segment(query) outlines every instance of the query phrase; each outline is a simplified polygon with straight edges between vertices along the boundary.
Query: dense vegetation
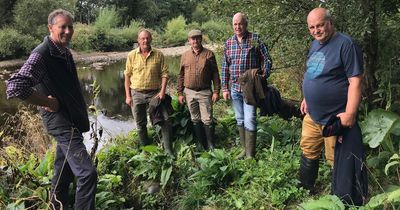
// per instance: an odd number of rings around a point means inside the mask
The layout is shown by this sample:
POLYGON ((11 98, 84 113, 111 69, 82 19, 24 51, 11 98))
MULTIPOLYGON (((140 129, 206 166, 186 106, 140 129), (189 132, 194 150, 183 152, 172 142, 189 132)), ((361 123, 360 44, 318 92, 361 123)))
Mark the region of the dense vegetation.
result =
POLYGON ((229 21, 205 13, 198 1, 171 0, 165 1, 154 0, 138 1, 125 1, 115 0, 111 1, 73 0, 62 0, 58 1, 44 0, 14 0, 10 1, 0 0, 0 17, 4 17, 0 22, 0 60, 16 58, 26 55, 39 43, 47 33, 47 16, 49 12, 57 8, 63 8, 72 12, 75 17, 75 33, 70 47, 76 51, 124 51, 132 49, 137 39, 137 33, 139 29, 145 27, 151 29, 154 37, 154 45, 158 47, 184 45, 187 40, 187 32, 192 29, 199 28, 205 32, 205 42, 221 41, 227 37, 231 32, 229 21))
MULTIPOLYGON (((58 1, 42 0, 0 0, 0 60, 26 55, 46 34, 46 17, 49 11, 60 7, 73 11, 76 17, 75 33, 71 47, 79 51, 129 50, 135 42, 137 30, 144 26, 154 30, 155 44, 159 46, 182 45, 186 39, 186 31, 195 27, 205 31, 205 41, 220 44, 231 34, 230 17, 239 10, 248 14, 250 22, 249 29, 258 32, 268 45, 274 60, 274 72, 269 83, 276 85, 285 97, 301 100, 300 89, 306 55, 311 39, 305 25, 306 14, 313 8, 320 5, 330 9, 337 29, 349 34, 356 39, 364 50, 365 64, 365 79, 363 89, 363 101, 359 113, 367 155, 367 166, 369 173, 370 200, 363 209, 400 209, 400 203, 400 59, 398 54, 400 46, 398 35, 400 31, 400 2, 396 0, 344 0, 328 1, 264 0, 255 1, 231 0, 201 0, 195 1, 173 0, 162 1, 156 0, 133 1, 111 0, 62 0, 58 1)), ((294 118, 288 121, 275 117, 260 117, 256 160, 237 160, 233 158, 240 152, 233 113, 226 102, 219 102, 216 106, 218 149, 210 152, 202 152, 192 138, 190 121, 187 110, 174 101, 175 114, 173 120, 177 158, 172 159, 155 146, 144 147, 142 152, 138 149, 136 132, 115 138, 93 157, 96 161, 99 173, 97 200, 98 209, 325 209, 345 209, 339 198, 330 195, 330 170, 325 164, 319 172, 317 195, 310 195, 302 189, 296 188, 300 153, 299 144, 300 120, 294 118), (154 193, 147 190, 158 187, 156 183, 160 183, 160 192, 154 193)), ((43 134, 38 117, 24 108, 19 113, 9 118, 0 131, 0 209, 47 208, 54 155, 53 141, 43 134)), ((149 131, 155 142, 159 142, 158 129, 149 131)), ((100 134, 94 130, 94 139, 101 139, 100 134)))

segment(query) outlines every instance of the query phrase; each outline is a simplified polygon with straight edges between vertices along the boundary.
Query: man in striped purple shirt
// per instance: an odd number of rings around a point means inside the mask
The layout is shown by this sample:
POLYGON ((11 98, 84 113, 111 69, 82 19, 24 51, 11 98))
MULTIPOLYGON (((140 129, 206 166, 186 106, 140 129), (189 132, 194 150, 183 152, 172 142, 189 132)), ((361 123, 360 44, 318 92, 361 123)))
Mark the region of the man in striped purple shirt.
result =
POLYGON ((259 35, 251 32, 247 31, 248 22, 246 16, 242 13, 236 13, 233 17, 232 23, 234 32, 234 35, 225 42, 224 49, 224 54, 222 62, 221 87, 222 85, 223 98, 226 100, 232 99, 232 103, 234 110, 241 143, 244 149, 238 158, 241 158, 245 156, 249 158, 254 158, 255 154, 256 130, 257 125, 256 118, 256 106, 245 104, 242 90, 239 83, 239 76, 243 74, 246 71, 252 69, 258 69, 262 71, 267 78, 269 76, 272 64, 272 61, 265 44, 260 39, 259 35))
POLYGON ((56 153, 50 198, 51 202, 50 209, 68 209, 69 187, 75 177, 76 179, 75 209, 95 209, 95 199, 97 183, 97 173, 84 144, 82 133, 89 130, 89 122, 87 110, 78 78, 74 61, 70 51, 67 47, 73 35, 73 16, 67 11, 59 9, 49 14, 48 19, 48 28, 50 35, 45 37, 43 42, 35 48, 29 58, 17 73, 13 74, 11 78, 7 81, 7 99, 18 98, 38 106, 47 132, 55 138, 57 142, 56 153))

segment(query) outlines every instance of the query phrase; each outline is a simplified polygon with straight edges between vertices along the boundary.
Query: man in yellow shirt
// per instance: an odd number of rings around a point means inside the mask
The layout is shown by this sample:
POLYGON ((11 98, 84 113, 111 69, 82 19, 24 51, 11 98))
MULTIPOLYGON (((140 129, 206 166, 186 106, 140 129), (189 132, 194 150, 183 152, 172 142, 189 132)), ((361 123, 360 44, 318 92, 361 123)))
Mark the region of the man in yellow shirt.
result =
MULTIPOLYGON (((152 143, 147 134, 147 110, 150 100, 157 97, 161 101, 165 99, 165 95, 168 78, 168 67, 165 62, 164 55, 158 50, 151 47, 152 36, 149 30, 143 29, 138 34, 138 48, 131 51, 128 55, 126 63, 126 68, 124 72, 125 78, 125 88, 126 98, 125 103, 131 107, 137 130, 141 146, 148 145, 152 143)), ((164 109, 162 110, 164 119, 160 124, 164 148, 168 154, 173 155, 171 137, 172 129, 170 123, 168 123, 168 112, 164 109)))

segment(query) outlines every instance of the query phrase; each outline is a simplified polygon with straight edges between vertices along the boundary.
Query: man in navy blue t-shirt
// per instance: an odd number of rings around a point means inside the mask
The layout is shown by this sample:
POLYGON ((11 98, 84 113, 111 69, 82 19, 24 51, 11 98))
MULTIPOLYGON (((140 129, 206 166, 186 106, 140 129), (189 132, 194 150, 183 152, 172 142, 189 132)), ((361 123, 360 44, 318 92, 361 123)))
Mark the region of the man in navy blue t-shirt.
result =
MULTIPOLYGON (((301 186, 312 191, 318 174, 319 160, 323 148, 325 143, 325 154, 328 162, 333 168, 334 152, 337 136, 323 137, 322 130, 331 116, 338 116, 342 125, 345 129, 354 130, 361 137, 354 139, 345 139, 351 142, 352 146, 359 148, 363 156, 361 132, 356 121, 357 112, 361 99, 361 85, 363 69, 363 64, 362 53, 360 49, 351 37, 342 33, 335 31, 329 11, 323 8, 316 8, 311 11, 307 18, 308 28, 311 35, 316 39, 312 42, 307 61, 307 70, 304 76, 303 89, 304 98, 300 106, 301 111, 305 116, 303 121, 301 141, 300 144, 303 152, 300 163, 300 178, 301 186)), ((364 159, 360 156, 360 160, 364 159)))

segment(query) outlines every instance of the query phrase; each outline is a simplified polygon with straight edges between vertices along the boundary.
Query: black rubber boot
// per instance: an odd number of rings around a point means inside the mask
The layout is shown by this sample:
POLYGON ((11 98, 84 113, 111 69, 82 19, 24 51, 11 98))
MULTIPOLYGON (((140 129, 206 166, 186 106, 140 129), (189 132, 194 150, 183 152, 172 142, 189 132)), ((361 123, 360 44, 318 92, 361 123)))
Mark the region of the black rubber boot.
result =
POLYGON ((206 138, 205 131, 203 125, 203 123, 199 122, 197 123, 193 122, 193 127, 194 133, 196 138, 203 147, 205 151, 209 149, 205 138, 206 138))
POLYGON ((310 193, 314 193, 314 185, 318 175, 319 165, 319 159, 313 160, 307 158, 302 154, 300 162, 300 167, 299 172, 300 178, 300 182, 299 186, 310 191, 310 193))
POLYGON ((257 135, 256 131, 245 131, 246 146, 245 150, 246 152, 246 157, 249 158, 253 158, 255 157, 256 149, 256 139, 257 135))
POLYGON ((151 142, 148 137, 147 128, 145 128, 143 129, 137 130, 138 135, 139 139, 140 146, 144 146, 152 144, 151 143, 151 142))
POLYGON ((237 126, 239 133, 240 141, 242 148, 243 146, 243 151, 235 158, 239 159, 244 158, 246 154, 246 150, 245 149, 246 147, 245 130, 243 126, 237 126))
POLYGON ((212 125, 204 125, 204 128, 206 136, 208 148, 212 150, 216 148, 215 147, 214 140, 215 140, 214 133, 214 126, 212 125))
POLYGON ((175 156, 174 155, 172 147, 172 129, 171 124, 167 122, 163 122, 161 126, 161 132, 164 148, 165 152, 171 156, 175 156))

